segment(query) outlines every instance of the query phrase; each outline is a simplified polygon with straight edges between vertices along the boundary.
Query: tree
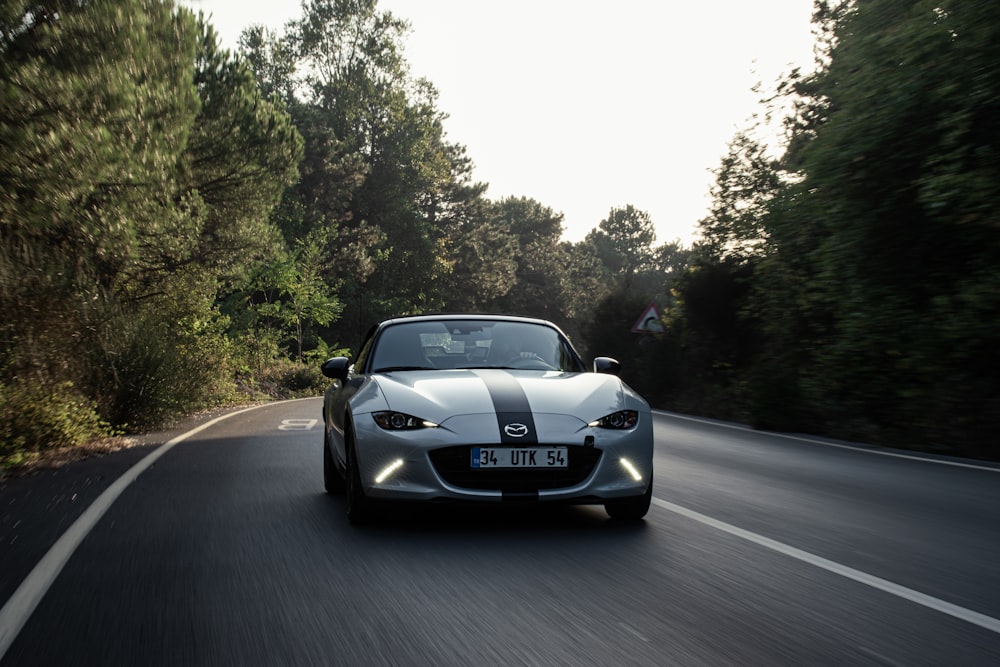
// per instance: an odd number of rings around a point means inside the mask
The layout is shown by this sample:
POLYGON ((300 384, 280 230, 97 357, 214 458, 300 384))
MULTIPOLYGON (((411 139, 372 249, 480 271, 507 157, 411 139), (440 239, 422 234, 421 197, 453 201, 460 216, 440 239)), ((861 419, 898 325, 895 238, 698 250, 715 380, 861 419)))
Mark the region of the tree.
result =
POLYGON ((66 397, 65 386, 112 423, 146 427, 175 411, 199 405, 225 391, 226 345, 213 308, 218 284, 238 274, 247 263, 272 251, 267 217, 282 189, 293 179, 301 143, 282 108, 263 100, 247 68, 217 48, 214 32, 188 10, 157 0, 89 0, 43 5, 6 3, 0 13, 0 322, 0 384, 39 386, 55 397, 66 397))
POLYGON ((304 16, 289 23, 283 35, 274 39, 260 30, 243 35, 250 61, 269 89, 283 95, 307 142, 301 182, 285 198, 278 219, 289 241, 324 230, 327 241, 327 283, 340 285, 346 307, 336 335, 357 340, 372 320, 391 314, 441 308, 453 295, 446 290, 457 254, 478 252, 469 234, 481 222, 468 219, 485 187, 471 183, 471 164, 462 147, 447 142, 443 128, 444 115, 437 109, 437 93, 431 83, 411 77, 401 49, 407 23, 378 10, 376 0, 312 0, 303 4, 304 16))
POLYGON ((562 254, 566 259, 565 274, 566 315, 570 319, 582 323, 590 317, 597 303, 614 288, 614 282, 610 271, 601 260, 599 253, 592 240, 585 239, 575 243, 561 242, 562 254))
POLYGON ((50 12, 29 4, 7 17, 0 72, 0 214, 7 247, 43 247, 33 257, 64 253, 68 271, 93 272, 103 287, 114 289, 122 278, 139 270, 151 251, 184 258, 198 234, 196 203, 175 201, 178 192, 176 169, 200 103, 190 76, 196 48, 196 27, 190 13, 173 11, 171 4, 156 2, 95 0, 83 3, 58 3, 50 12))
POLYGON ((708 254, 721 259, 733 257, 742 262, 766 253, 769 238, 766 223, 770 202, 781 190, 783 184, 777 159, 768 157, 765 147, 746 132, 740 132, 732 140, 719 168, 715 171, 716 179, 711 191, 712 203, 708 216, 699 221, 701 236, 699 243, 708 254))
POLYGON ((597 229, 590 232, 586 238, 596 247, 603 262, 613 274, 621 275, 627 280, 639 273, 651 269, 654 255, 655 228, 648 213, 628 205, 624 208, 612 208, 607 218, 601 221, 597 229))
POLYGON ((268 218, 285 190, 299 179, 298 166, 303 157, 303 141, 281 99, 266 99, 246 62, 221 49, 213 28, 201 17, 199 21, 199 47, 195 63, 194 82, 201 104, 188 144, 186 156, 188 167, 187 197, 199 199, 206 206, 196 258, 198 265, 215 273, 245 270, 255 257, 269 257, 279 245, 280 237, 268 218))
POLYGON ((490 225, 508 235, 512 241, 513 258, 516 263, 514 281, 509 290, 489 303, 489 309, 498 312, 525 315, 560 321, 565 318, 565 267, 567 263, 561 241, 563 216, 533 199, 509 197, 494 204, 490 225))
POLYGON ((305 341, 310 326, 325 327, 337 318, 344 307, 321 278, 322 251, 317 244, 304 241, 299 244, 294 253, 286 257, 276 258, 261 264, 256 268, 246 291, 238 294, 229 309, 234 314, 243 311, 251 321, 243 325, 254 331, 256 338, 266 341, 287 338, 294 342, 295 359, 302 361, 305 341))
MULTIPOLYGON (((842 436, 930 443, 965 441, 971 451, 987 451, 996 427, 1000 393, 994 378, 983 370, 996 363, 1000 340, 990 323, 1000 309, 996 264, 1000 258, 996 197, 1000 160, 995 153, 1000 92, 998 32, 1000 9, 990 3, 874 1, 863 3, 819 3, 817 13, 828 50, 816 74, 792 80, 787 90, 801 97, 790 126, 794 134, 783 163, 801 176, 766 227, 782 262, 768 261, 770 275, 803 287, 778 290, 795 300, 783 305, 807 313, 810 339, 797 342, 812 349, 801 387, 808 400, 842 436)), ((801 338, 801 323, 785 328, 801 338)))
POLYGON ((78 3, 5 5, 0 52, 0 317, 0 373, 41 383, 71 381, 82 391, 90 368, 64 363, 67 356, 94 349, 93 333, 102 329, 108 300, 129 298, 129 286, 151 256, 169 256, 179 260, 188 257, 195 246, 199 228, 199 205, 179 195, 177 168, 200 104, 191 78, 198 32, 193 17, 162 2, 96 0, 78 3))
POLYGON ((469 201, 465 212, 453 216, 448 226, 448 257, 451 264, 450 270, 445 277, 444 302, 445 310, 456 312, 473 312, 489 310, 492 304, 505 296, 516 286, 519 248, 518 239, 510 229, 497 222, 489 213, 491 204, 478 195, 469 201))

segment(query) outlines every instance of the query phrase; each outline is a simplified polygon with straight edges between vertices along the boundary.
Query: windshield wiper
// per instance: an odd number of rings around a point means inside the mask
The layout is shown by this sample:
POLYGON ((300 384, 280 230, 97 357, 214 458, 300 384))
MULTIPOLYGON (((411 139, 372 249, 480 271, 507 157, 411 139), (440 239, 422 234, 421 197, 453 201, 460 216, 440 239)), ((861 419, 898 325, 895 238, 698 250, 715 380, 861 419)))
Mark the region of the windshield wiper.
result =
POLYGON ((390 372, 413 371, 434 370, 438 369, 426 366, 394 366, 378 368, 373 371, 373 373, 386 373, 390 372))

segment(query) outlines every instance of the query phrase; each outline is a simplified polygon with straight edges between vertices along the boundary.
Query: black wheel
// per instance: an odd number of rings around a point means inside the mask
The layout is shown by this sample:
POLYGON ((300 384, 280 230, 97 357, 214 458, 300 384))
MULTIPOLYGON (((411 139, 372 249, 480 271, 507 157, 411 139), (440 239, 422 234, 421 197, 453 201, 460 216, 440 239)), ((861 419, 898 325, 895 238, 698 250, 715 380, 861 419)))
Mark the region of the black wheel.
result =
POLYGON ((623 521, 640 521, 647 513, 651 503, 653 482, 651 476, 646 492, 639 496, 616 499, 606 502, 604 506, 607 513, 612 519, 623 521))
POLYGON ((324 427, 323 458, 323 468, 324 484, 326 492, 330 494, 337 494, 342 493, 345 489, 345 481, 341 473, 336 469, 331 452, 328 433, 324 427))
POLYGON ((354 444, 349 438, 346 444, 347 460, 347 479, 346 484, 347 510, 348 520, 355 525, 361 525, 372 522, 375 513, 372 500, 365 495, 360 475, 354 444))

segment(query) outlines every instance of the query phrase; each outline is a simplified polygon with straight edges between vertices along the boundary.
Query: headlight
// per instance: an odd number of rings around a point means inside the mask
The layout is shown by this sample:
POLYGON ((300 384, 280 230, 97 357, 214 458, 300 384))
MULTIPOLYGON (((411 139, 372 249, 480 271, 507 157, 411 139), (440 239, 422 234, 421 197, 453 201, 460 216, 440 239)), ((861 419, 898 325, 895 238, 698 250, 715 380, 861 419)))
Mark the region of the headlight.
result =
POLYGON ((391 411, 382 411, 371 413, 377 425, 384 429, 394 431, 438 427, 436 423, 431 422, 403 413, 391 411))
POLYGON ((638 418, 638 412, 633 410, 623 410, 611 414, 589 423, 588 426, 620 430, 631 429, 637 424, 638 418))

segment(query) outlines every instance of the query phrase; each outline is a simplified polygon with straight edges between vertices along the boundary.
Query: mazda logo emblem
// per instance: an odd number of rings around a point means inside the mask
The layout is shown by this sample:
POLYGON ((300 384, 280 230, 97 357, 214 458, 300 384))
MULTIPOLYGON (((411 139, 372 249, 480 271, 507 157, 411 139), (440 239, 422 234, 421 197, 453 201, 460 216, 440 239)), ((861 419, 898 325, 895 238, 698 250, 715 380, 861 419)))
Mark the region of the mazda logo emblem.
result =
POLYGON ((528 433, 528 428, 526 425, 518 423, 507 424, 504 428, 504 432, 510 437, 519 438, 526 436, 528 433))

